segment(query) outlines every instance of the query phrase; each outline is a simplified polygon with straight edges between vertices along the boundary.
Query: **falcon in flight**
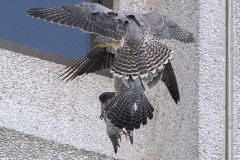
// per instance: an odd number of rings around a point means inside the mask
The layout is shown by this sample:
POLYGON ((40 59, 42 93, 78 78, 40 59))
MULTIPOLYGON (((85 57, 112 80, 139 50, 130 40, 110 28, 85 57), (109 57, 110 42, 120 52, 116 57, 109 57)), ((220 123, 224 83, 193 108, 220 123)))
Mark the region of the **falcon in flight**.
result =
POLYGON ((186 43, 191 43, 195 41, 193 34, 183 29, 165 16, 162 15, 157 12, 152 12, 145 14, 141 14, 133 11, 125 10, 116 12, 101 5, 96 3, 92 3, 82 2, 82 3, 46 8, 33 8, 26 11, 28 15, 56 23, 74 27, 90 33, 101 35, 102 44, 98 44, 101 48, 105 48, 109 51, 116 54, 115 61, 110 70, 115 76, 129 78, 129 76, 133 76, 133 78, 142 77, 140 78, 146 77, 150 74, 155 74, 158 70, 162 70, 164 66, 169 60, 173 51, 161 43, 161 40, 166 39, 174 39, 186 43))
POLYGON ((86 54, 66 68, 66 72, 62 75, 67 81, 71 80, 80 75, 86 74, 105 69, 109 69, 114 75, 114 84, 116 96, 113 99, 105 108, 107 116, 115 127, 131 130, 139 128, 141 124, 147 124, 147 118, 152 119, 154 110, 151 104, 148 100, 145 94, 145 89, 142 83, 143 80, 150 88, 155 86, 160 80, 164 82, 176 104, 180 99, 179 92, 174 72, 170 60, 173 51, 160 42, 164 39, 174 39, 186 43, 192 43, 196 41, 193 34, 183 29, 171 20, 157 12, 151 12, 146 14, 142 14, 127 10, 116 12, 101 5, 96 3, 87 3, 85 2, 76 4, 45 8, 32 8, 27 11, 28 15, 56 23, 74 27, 90 33, 94 33, 100 35, 94 40, 99 44, 86 54))

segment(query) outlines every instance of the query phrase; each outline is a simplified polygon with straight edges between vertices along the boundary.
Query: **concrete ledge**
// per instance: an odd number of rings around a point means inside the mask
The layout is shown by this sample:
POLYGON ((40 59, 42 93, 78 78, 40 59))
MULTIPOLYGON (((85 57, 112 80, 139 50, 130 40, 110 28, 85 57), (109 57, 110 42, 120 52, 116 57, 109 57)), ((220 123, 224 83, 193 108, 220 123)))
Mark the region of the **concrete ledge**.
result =
POLYGON ((33 159, 33 160, 40 159, 61 159, 84 160, 115 160, 115 158, 110 157, 106 155, 101 154, 90 151, 83 150, 67 144, 62 144, 53 140, 49 140, 38 137, 34 135, 22 133, 21 132, 10 129, 4 127, 0 127, 0 143, 1 141, 0 150, 0 159, 16 159, 20 160, 33 159))
POLYGON ((0 48, 11 51, 23 54, 23 55, 27 55, 33 57, 39 58, 39 59, 53 62, 59 64, 68 65, 72 63, 75 59, 70 58, 60 55, 53 53, 38 49, 23 45, 9 41, 8 41, 1 39, 0 40, 0 48))

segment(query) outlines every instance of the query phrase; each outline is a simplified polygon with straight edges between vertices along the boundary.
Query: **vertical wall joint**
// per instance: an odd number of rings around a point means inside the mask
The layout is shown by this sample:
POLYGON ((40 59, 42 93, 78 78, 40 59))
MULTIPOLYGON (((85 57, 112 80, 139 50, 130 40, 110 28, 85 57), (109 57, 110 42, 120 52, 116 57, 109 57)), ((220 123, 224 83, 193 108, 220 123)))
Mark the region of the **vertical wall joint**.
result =
POLYGON ((225 104, 226 110, 226 156, 226 160, 232 160, 233 158, 233 118, 232 120, 233 116, 233 64, 232 45, 232 38, 233 24, 232 4, 232 0, 226 0, 226 75, 226 80, 225 78, 226 86, 225 98, 226 106, 225 104))

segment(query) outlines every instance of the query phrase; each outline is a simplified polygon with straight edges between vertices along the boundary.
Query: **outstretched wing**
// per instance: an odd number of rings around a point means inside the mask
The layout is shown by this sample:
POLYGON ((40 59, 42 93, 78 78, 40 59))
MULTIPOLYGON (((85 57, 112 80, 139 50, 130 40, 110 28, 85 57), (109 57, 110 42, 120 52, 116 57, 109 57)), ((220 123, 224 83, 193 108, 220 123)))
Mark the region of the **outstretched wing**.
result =
POLYGON ((30 16, 42 19, 56 23, 74 27, 81 29, 87 32, 95 33, 111 38, 118 40, 121 40, 123 35, 125 35, 126 29, 128 24, 128 20, 123 14, 114 12, 114 11, 96 3, 89 3, 83 2, 81 3, 68 5, 60 6, 45 8, 33 8, 26 11, 30 16))
POLYGON ((180 96, 177 82, 174 71, 172 67, 170 60, 168 63, 164 65, 164 69, 162 71, 155 73, 158 75, 156 76, 151 78, 147 83, 147 84, 150 89, 152 88, 161 80, 163 81, 168 89, 169 92, 171 96, 175 102, 177 104, 180 100, 180 96))
POLYGON ((193 43, 195 42, 195 38, 192 33, 189 32, 183 29, 178 25, 174 22, 169 19, 165 16, 163 16, 164 21, 166 25, 165 29, 163 31, 159 31, 161 32, 158 37, 162 39, 173 39, 177 40, 181 42, 188 43, 193 43))
POLYGON ((168 90, 170 94, 174 100, 176 104, 180 101, 180 96, 177 82, 174 71, 172 67, 171 62, 169 61, 170 62, 165 65, 165 69, 163 71, 163 75, 161 79, 165 84, 168 89, 168 90))
POLYGON ((63 80, 64 80, 68 81, 73 79, 80 75, 91 73, 104 69, 110 69, 114 62, 115 56, 115 55, 106 51, 106 49, 102 49, 98 46, 95 46, 94 48, 82 57, 65 68, 66 71, 61 75, 59 76, 62 77, 63 75, 63 80))
POLYGON ((174 22, 169 19, 165 16, 157 12, 152 12, 145 14, 141 14, 136 12, 130 11, 123 11, 126 17, 130 17, 134 19, 137 24, 139 24, 139 26, 142 26, 143 31, 147 31, 152 34, 154 40, 170 39, 174 39, 185 43, 191 43, 195 42, 195 38, 194 38, 193 34, 183 29, 178 25, 174 22), (150 27, 150 31, 149 29, 150 27))

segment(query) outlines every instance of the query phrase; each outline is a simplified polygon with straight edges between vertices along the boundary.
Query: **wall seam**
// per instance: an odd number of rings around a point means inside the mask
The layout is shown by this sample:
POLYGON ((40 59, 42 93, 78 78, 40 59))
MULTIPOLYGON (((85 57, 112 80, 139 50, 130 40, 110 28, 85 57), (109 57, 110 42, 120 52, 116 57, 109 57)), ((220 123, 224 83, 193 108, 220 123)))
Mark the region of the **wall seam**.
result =
POLYGON ((233 28, 232 24, 233 20, 232 13, 232 0, 226 0, 226 62, 225 66, 226 64, 225 88, 226 92, 225 93, 225 99, 226 119, 226 127, 225 125, 226 130, 226 134, 225 155, 225 159, 228 160, 232 160, 233 158, 233 119, 232 121, 233 113, 233 87, 233 64, 232 45, 232 32, 233 28))

